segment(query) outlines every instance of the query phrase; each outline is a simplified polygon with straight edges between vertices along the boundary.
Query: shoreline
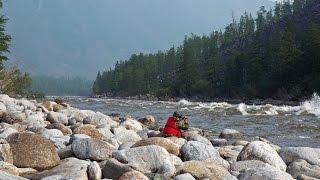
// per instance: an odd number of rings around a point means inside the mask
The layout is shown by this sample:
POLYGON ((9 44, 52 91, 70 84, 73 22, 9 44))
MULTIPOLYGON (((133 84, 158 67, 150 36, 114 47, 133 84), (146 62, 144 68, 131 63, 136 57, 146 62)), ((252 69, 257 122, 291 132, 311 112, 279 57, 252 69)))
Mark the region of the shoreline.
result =
POLYGON ((244 103, 247 105, 259 105, 270 104, 279 106, 284 105, 295 106, 299 106, 301 103, 310 98, 311 97, 305 97, 298 100, 291 100, 271 99, 249 99, 251 100, 245 99, 240 99, 220 98, 211 98, 183 97, 177 97, 173 98, 169 97, 148 97, 143 95, 139 96, 109 96, 99 95, 96 95, 92 96, 88 96, 88 98, 96 98, 109 99, 107 98, 116 99, 139 100, 148 101, 169 101, 178 102, 183 99, 184 99, 190 102, 208 102, 206 103, 215 102, 226 102, 232 104, 237 104, 244 103))

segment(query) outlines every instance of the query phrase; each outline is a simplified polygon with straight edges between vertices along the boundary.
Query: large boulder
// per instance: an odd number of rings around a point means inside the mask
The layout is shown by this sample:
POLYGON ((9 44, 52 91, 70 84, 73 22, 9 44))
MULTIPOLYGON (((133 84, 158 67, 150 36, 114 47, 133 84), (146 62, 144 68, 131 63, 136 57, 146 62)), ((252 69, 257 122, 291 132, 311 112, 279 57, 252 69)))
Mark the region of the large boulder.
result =
POLYGON ((9 136, 7 140, 10 145, 13 155, 13 162, 17 167, 26 168, 30 167, 39 170, 44 170, 49 169, 55 166, 59 163, 60 159, 58 155, 55 147, 53 143, 49 140, 45 138, 38 135, 27 133, 16 133, 9 136))
POLYGON ((0 170, 0 179, 3 180, 28 180, 28 179, 14 175, 4 171, 0 170))
POLYGON ((0 139, 0 161, 3 161, 8 162, 12 164, 13 162, 13 156, 10 146, 6 140, 2 139, 0 139))
POLYGON ((182 174, 175 176, 174 180, 196 180, 192 175, 188 173, 183 173, 185 174, 182 174))
POLYGON ((284 171, 279 170, 279 169, 269 165, 270 166, 255 168, 249 169, 245 171, 240 172, 240 174, 238 177, 239 180, 293 180, 292 176, 284 171))
POLYGON ((126 128, 119 126, 121 127, 113 128, 113 134, 115 135, 114 138, 122 143, 129 142, 136 142, 141 140, 141 138, 136 132, 132 130, 127 130, 126 128))
POLYGON ((151 145, 149 146, 145 146, 133 148, 126 150, 122 150, 118 151, 113 154, 114 157, 121 162, 126 163, 131 166, 143 173, 152 173, 156 172, 157 173, 165 176, 166 177, 172 177, 175 172, 175 167, 172 161, 171 160, 170 154, 163 148, 159 146, 151 145))
POLYGON ((178 147, 180 147, 187 143, 187 140, 183 138, 179 138, 174 136, 170 137, 166 137, 166 139, 168 139, 174 143, 178 145, 180 146, 178 147))
POLYGON ((83 119, 83 123, 86 124, 91 124, 97 126, 104 125, 115 126, 118 124, 114 121, 108 116, 99 112, 96 112, 98 113, 91 114, 83 119))
POLYGON ((88 180, 87 170, 89 165, 90 165, 90 162, 73 158, 62 159, 58 166, 55 167, 47 171, 44 171, 36 175, 31 178, 32 180, 36 180, 41 179, 46 177, 55 176, 59 176, 58 180, 59 179, 65 179, 84 180, 88 180))
POLYGON ((242 138, 243 136, 239 131, 232 129, 224 129, 220 134, 220 136, 218 137, 228 139, 238 138, 242 138))
POLYGON ((160 137, 153 137, 151 138, 150 138, 139 141, 132 146, 133 147, 137 147, 151 145, 155 145, 160 146, 164 148, 170 153, 175 155, 179 155, 180 154, 180 150, 178 145, 172 142, 168 139, 160 137))
POLYGON ((228 145, 228 141, 226 139, 220 138, 214 138, 210 140, 213 146, 224 146, 228 145))
POLYGON ((47 116, 46 120, 50 122, 51 123, 60 123, 66 125, 68 125, 68 119, 67 115, 64 114, 59 112, 49 112, 47 115, 47 116))
POLYGON ((205 160, 209 159, 213 160, 217 163, 225 167, 227 167, 230 165, 225 160, 220 157, 219 153, 212 145, 208 145, 197 141, 189 141, 181 147, 181 154, 183 158, 183 160, 187 161, 194 160, 205 160))
POLYGON ((260 141, 253 141, 246 145, 240 153, 237 159, 240 161, 249 160, 259 160, 263 162, 267 163, 283 171, 285 171, 287 166, 286 165, 285 163, 274 149, 268 144, 264 142, 260 141))
POLYGON ((320 148, 301 147, 284 147, 286 148, 282 148, 279 152, 279 154, 286 163, 287 164, 289 164, 298 159, 302 159, 307 161, 309 164, 314 165, 319 165, 320 167, 320 148))
POLYGON ((98 139, 102 140, 103 139, 103 135, 99 132, 99 130, 95 128, 95 126, 87 124, 87 125, 80 126, 74 129, 73 132, 75 134, 84 134, 90 136, 92 138, 98 139))
POLYGON ((113 158, 111 158, 107 160, 103 162, 102 162, 101 166, 102 170, 103 178, 115 179, 119 179, 120 176, 125 173, 133 170, 130 165, 126 164, 123 164, 117 160, 113 158))
POLYGON ((289 173, 295 178, 297 178, 301 175, 307 175, 307 176, 320 179, 320 166, 314 165, 310 165, 307 161, 303 160, 296 160, 288 166, 287 171, 289 173))
POLYGON ((200 179, 215 176, 217 180, 218 179, 222 179, 225 177, 230 176, 230 174, 226 168, 210 160, 203 161, 199 161, 191 160, 193 161, 188 161, 179 166, 177 166, 176 174, 188 173, 192 175, 194 177, 198 179, 200 179))
POLYGON ((77 158, 82 159, 89 159, 97 161, 100 161, 105 160, 111 157, 113 152, 115 151, 115 147, 112 145, 108 143, 101 140, 95 139, 89 138, 91 139, 81 139, 77 140, 72 143, 72 148, 73 152, 77 158))
POLYGON ((138 171, 129 171, 125 173, 121 176, 120 177, 118 180, 149 180, 149 178, 145 176, 145 175, 138 171))

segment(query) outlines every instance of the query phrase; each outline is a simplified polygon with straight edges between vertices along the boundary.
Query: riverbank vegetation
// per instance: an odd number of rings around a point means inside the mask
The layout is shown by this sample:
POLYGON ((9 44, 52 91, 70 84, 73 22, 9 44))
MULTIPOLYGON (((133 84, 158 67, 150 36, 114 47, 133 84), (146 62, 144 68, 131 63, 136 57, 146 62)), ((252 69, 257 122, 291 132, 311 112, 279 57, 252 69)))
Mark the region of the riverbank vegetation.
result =
MULTIPOLYGON (((19 69, 14 66, 10 67, 6 67, 4 66, 4 62, 8 60, 7 54, 9 53, 9 49, 11 40, 11 36, 6 33, 5 27, 6 23, 8 20, 2 15, 0 15, 0 94, 18 95, 28 95, 31 93, 28 90, 31 81, 29 77, 26 73, 20 72, 19 69)), ((2 7, 2 5, 3 5, 1 0, 0 1, 0 11, 2 7)))
POLYGON ((148 94, 156 96, 181 97, 215 97, 238 98, 265 98, 294 99, 320 91, 320 2, 316 0, 296 0, 291 3, 288 1, 277 3, 273 10, 268 10, 263 7, 257 12, 256 19, 250 14, 244 13, 239 20, 234 19, 223 31, 215 31, 208 35, 199 36, 194 34, 186 36, 181 46, 173 47, 166 51, 162 51, 152 54, 133 54, 128 60, 116 62, 115 68, 98 74, 93 87, 93 94, 104 94, 116 96, 129 96, 143 94, 148 94))

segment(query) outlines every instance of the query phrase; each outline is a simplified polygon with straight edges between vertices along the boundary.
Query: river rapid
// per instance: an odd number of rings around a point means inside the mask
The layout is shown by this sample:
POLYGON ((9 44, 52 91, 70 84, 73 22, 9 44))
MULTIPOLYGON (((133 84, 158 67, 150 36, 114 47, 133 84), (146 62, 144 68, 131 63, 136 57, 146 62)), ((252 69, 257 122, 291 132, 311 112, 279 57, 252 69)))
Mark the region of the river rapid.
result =
POLYGON ((120 99, 98 98, 76 97, 63 97, 64 100, 72 106, 81 109, 87 109, 101 112, 106 114, 110 114, 114 113, 122 115, 129 114, 137 119, 144 117, 147 115, 153 115, 162 126, 165 122, 167 117, 177 110, 188 116, 191 126, 210 131, 217 135, 218 132, 226 128, 236 129, 244 134, 246 138, 250 140, 257 136, 264 137, 276 144, 283 146, 297 146, 320 147, 320 97, 315 93, 311 99, 301 103, 297 106, 288 106, 286 105, 278 106, 270 104, 258 105, 247 105, 243 103, 237 104, 231 104, 224 102, 214 102, 210 103, 194 102, 190 102, 183 99, 177 102, 163 101, 152 101, 136 100, 120 99))

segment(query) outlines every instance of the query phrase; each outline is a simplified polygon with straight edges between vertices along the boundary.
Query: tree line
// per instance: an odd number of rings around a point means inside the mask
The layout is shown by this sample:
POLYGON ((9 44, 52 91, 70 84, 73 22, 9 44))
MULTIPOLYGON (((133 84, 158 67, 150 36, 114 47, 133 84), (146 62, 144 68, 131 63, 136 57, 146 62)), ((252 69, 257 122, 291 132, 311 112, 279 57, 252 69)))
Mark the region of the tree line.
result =
POLYGON ((116 96, 149 95, 160 97, 213 97, 236 98, 268 98, 295 99, 316 92, 320 92, 320 0, 294 0, 293 2, 287 1, 277 3, 273 9, 267 10, 262 6, 254 19, 251 14, 245 13, 237 20, 233 20, 224 30, 213 31, 210 35, 199 36, 194 34, 185 37, 183 44, 177 47, 172 47, 168 50, 147 54, 134 54, 127 60, 117 62, 114 68, 98 74, 92 88, 93 94, 116 96))

